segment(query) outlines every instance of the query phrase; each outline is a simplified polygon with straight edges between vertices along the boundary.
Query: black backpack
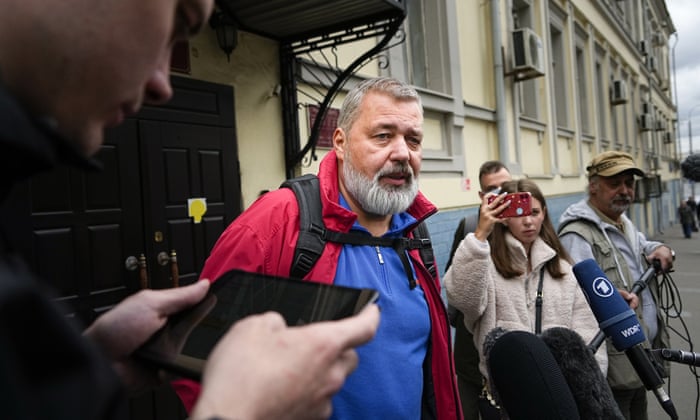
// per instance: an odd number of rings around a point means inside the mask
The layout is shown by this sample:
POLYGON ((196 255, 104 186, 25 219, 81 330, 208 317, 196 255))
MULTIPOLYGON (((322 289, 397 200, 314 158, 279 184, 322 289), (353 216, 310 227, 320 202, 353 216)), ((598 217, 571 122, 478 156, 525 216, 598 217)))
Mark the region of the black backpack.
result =
POLYGON ((322 209, 318 176, 312 174, 308 174, 285 181, 281 186, 292 189, 298 201, 300 217, 300 230, 290 271, 290 277, 302 278, 310 271, 320 256, 327 241, 345 244, 390 247, 396 251, 400 258, 408 278, 410 287, 414 288, 416 284, 405 250, 419 249, 422 261, 434 280, 438 279, 432 246, 428 230, 423 221, 414 230, 414 238, 401 237, 397 238, 379 238, 355 232, 342 232, 331 230, 326 228, 322 218, 322 209))

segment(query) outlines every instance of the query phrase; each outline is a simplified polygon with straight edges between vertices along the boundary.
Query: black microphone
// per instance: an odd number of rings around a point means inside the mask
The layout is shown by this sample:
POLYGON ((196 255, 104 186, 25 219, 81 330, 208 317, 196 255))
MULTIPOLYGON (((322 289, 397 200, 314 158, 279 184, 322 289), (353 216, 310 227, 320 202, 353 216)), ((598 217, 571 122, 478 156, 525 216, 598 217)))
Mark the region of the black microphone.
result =
MULTIPOLYGON (((547 419, 552 420, 575 420, 580 419, 576 402, 562 373, 554 357, 545 343, 534 334, 523 331, 509 331, 494 340, 489 352, 484 352, 489 372, 489 383, 494 397, 511 420, 547 419)), ((487 341, 493 341, 487 334, 487 341)))
POLYGON ((581 419, 594 420, 625 420, 621 412, 605 377, 602 372, 593 352, 586 344, 581 336, 573 330, 561 327, 553 327, 542 332, 541 338, 553 355, 565 379, 576 402, 581 419))
POLYGON ((651 352, 654 356, 661 359, 680 363, 693 366, 700 366, 700 353, 698 353, 687 351, 670 349, 666 348, 660 349, 652 349, 651 352))
POLYGON ((673 419, 678 419, 675 407, 663 388, 664 382, 641 344, 646 341, 643 330, 634 312, 607 278, 596 262, 592 259, 587 259, 573 265, 573 272, 601 328, 607 336, 611 337, 614 347, 619 351, 624 351, 636 372, 642 381, 646 389, 652 391, 663 408, 673 419))

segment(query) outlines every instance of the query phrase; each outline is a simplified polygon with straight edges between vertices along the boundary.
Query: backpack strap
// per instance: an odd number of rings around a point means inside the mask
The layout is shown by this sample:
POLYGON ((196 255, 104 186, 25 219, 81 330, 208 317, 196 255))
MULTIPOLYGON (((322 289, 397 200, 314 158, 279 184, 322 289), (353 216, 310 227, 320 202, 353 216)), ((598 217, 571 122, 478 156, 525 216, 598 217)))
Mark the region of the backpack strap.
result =
POLYGON ((323 224, 319 182, 318 177, 312 174, 307 174, 297 178, 286 180, 280 187, 291 188, 295 194, 299 206, 300 224, 300 229, 290 272, 290 277, 302 278, 308 273, 318 260, 325 246, 325 225, 323 224))
POLYGON ((425 242, 424 246, 420 247, 420 255, 423 262, 433 279, 437 279, 437 271, 432 244, 427 226, 425 222, 421 222, 414 230, 414 238, 425 242))
POLYGON ((302 278, 309 273, 322 254, 326 242, 331 242, 345 244, 393 248, 399 256, 408 278, 411 288, 415 287, 416 282, 405 250, 418 249, 424 264, 429 271, 433 279, 437 278, 436 268, 432 246, 428 231, 424 223, 420 223, 414 231, 414 238, 398 237, 375 237, 357 232, 341 232, 327 229, 323 223, 319 181, 317 175, 307 174, 300 177, 288 180, 281 184, 281 187, 291 188, 295 194, 299 206, 300 224, 300 229, 290 272, 291 277, 302 278))

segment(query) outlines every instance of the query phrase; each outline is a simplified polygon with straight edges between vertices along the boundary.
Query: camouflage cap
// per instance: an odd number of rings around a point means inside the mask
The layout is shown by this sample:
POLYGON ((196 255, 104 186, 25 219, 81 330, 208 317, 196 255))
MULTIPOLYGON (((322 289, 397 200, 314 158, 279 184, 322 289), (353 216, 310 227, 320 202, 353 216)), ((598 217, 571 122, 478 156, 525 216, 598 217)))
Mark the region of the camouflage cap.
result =
POLYGON ((605 177, 613 176, 626 171, 630 171, 639 176, 644 177, 644 171, 637 167, 632 156, 627 153, 616 151, 606 151, 594 157, 590 163, 586 168, 589 177, 597 175, 605 177))

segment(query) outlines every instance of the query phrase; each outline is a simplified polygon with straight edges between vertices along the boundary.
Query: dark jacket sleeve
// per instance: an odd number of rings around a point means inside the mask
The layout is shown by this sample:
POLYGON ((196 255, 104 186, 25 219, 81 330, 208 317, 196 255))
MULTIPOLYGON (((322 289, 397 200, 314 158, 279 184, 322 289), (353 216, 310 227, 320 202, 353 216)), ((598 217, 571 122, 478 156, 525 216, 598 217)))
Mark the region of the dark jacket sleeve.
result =
POLYGON ((107 419, 126 418, 126 402, 120 381, 108 362, 65 316, 54 301, 46 294, 22 260, 15 256, 0 255, 0 408, 3 418, 14 419, 107 419))
POLYGON ((453 242, 451 248, 450 255, 445 268, 445 272, 449 268, 452 262, 453 257, 460 243, 466 235, 465 228, 466 218, 462 218, 459 223, 454 235, 453 242))

